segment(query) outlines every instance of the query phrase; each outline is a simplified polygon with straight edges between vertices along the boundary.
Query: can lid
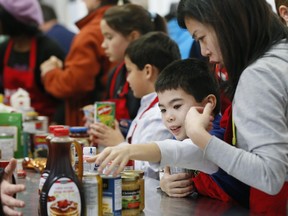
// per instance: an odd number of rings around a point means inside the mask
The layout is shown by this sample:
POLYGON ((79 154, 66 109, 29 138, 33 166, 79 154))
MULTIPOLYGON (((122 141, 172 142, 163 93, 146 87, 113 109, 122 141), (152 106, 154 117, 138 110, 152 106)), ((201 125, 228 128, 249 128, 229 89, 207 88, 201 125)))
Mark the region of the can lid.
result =
POLYGON ((86 133, 88 129, 87 127, 70 127, 70 132, 73 133, 86 133))
POLYGON ((53 133, 56 128, 64 128, 64 125, 50 125, 49 128, 49 133, 53 133))
POLYGON ((55 128, 53 133, 55 134, 53 135, 59 137, 64 136, 68 136, 69 134, 69 129, 67 128, 55 128))

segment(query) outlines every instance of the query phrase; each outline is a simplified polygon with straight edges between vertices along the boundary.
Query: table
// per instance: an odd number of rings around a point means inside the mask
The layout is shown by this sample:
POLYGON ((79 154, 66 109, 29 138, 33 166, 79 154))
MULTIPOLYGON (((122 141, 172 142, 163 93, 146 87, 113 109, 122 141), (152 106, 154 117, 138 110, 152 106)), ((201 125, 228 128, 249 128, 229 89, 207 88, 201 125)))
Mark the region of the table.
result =
MULTIPOLYGON (((206 197, 198 197, 196 200, 191 197, 185 198, 173 198, 169 197, 158 189, 157 188, 159 185, 159 181, 149 178, 145 178, 145 207, 144 212, 141 213, 141 216, 162 216, 160 215, 169 216, 176 216, 197 215, 195 216, 209 215, 218 216, 223 215, 227 216, 231 215, 235 216, 239 215, 244 216, 252 216, 253 214, 249 213, 249 210, 235 204, 227 203, 206 197)), ((26 191, 22 193, 17 194, 17 198, 24 200, 26 204, 25 208, 20 210, 25 215, 33 216, 37 216, 38 214, 37 210, 38 206, 38 189, 40 174, 33 171, 28 170, 27 173, 26 179, 17 179, 17 183, 21 183, 26 185, 26 191)))

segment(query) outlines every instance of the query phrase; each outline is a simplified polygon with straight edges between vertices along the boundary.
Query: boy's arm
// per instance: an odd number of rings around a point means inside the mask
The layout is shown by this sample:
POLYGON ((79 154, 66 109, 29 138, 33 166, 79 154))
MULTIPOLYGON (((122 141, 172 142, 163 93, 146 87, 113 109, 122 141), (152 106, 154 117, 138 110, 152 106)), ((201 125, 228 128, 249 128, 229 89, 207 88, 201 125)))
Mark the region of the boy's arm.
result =
POLYGON ((99 154, 95 157, 87 160, 89 162, 95 162, 100 165, 98 169, 101 174, 108 164, 109 168, 105 170, 105 174, 109 176, 110 172, 114 176, 118 175, 122 171, 123 171, 126 165, 129 160, 140 160, 154 162, 160 162, 161 158, 161 153, 159 148, 156 143, 150 142, 152 143, 140 144, 133 144, 123 143, 117 146, 113 147, 107 147, 99 154))

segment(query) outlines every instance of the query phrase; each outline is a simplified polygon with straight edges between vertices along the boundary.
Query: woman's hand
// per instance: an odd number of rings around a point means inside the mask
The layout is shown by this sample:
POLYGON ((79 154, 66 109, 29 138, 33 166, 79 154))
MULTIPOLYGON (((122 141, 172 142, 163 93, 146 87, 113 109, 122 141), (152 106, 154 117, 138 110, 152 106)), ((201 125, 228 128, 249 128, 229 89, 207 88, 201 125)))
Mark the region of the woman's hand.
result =
POLYGON ((168 196, 173 197, 183 197, 187 196, 193 192, 194 188, 191 174, 187 173, 184 173, 170 174, 170 169, 169 167, 165 167, 164 171, 164 175, 160 181, 160 186, 163 192, 164 191, 168 196))
POLYGON ((102 123, 95 123, 91 124, 88 133, 93 144, 100 144, 104 146, 115 146, 125 141, 125 139, 122 134, 120 130, 118 122, 115 119, 115 129, 108 126, 102 123))
POLYGON ((11 159, 9 163, 5 169, 3 179, 0 186, 1 188, 1 199, 3 210, 5 214, 5 215, 18 216, 23 215, 22 213, 15 210, 13 209, 16 208, 23 208, 25 205, 24 201, 20 200, 14 198, 13 195, 19 192, 21 192, 25 190, 25 185, 19 184, 12 184, 11 182, 13 173, 17 165, 17 161, 15 159, 11 159))
POLYGON ((213 111, 212 104, 208 102, 204 108, 205 109, 198 107, 191 107, 186 116, 185 121, 185 127, 187 135, 199 148, 204 149, 208 143, 211 138, 211 135, 207 132, 211 130, 213 126, 213 122, 214 118, 212 113, 213 111))

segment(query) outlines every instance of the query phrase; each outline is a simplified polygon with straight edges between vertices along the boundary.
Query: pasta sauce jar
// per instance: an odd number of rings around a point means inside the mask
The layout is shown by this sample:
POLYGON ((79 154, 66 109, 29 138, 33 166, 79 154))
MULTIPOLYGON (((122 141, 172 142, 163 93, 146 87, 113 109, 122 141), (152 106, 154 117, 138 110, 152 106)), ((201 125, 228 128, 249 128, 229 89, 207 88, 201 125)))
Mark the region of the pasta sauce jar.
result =
POLYGON ((125 216, 135 216, 140 214, 140 192, 139 175, 134 173, 124 173, 121 175, 122 181, 122 215, 125 216))

